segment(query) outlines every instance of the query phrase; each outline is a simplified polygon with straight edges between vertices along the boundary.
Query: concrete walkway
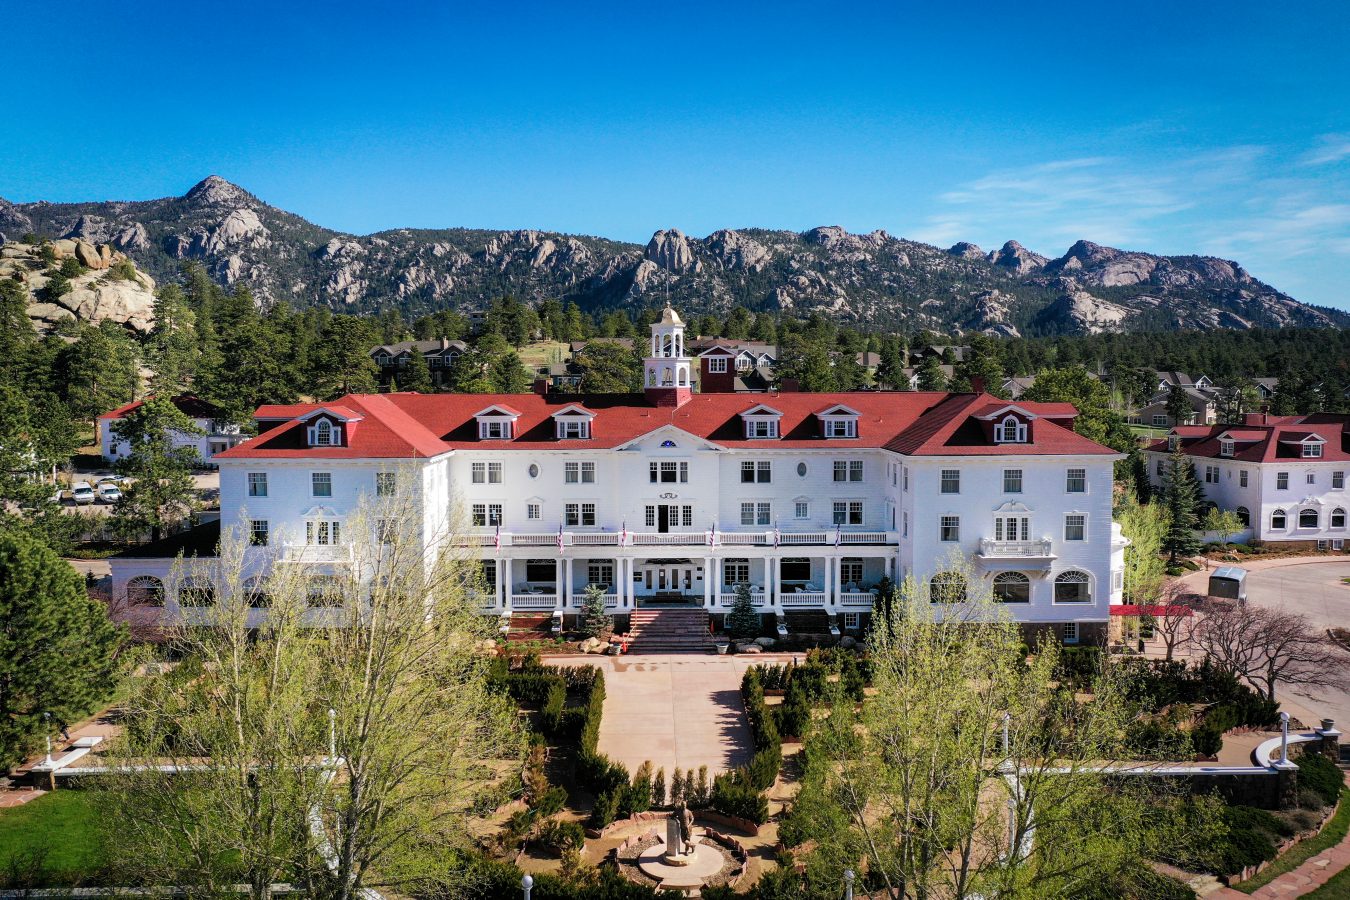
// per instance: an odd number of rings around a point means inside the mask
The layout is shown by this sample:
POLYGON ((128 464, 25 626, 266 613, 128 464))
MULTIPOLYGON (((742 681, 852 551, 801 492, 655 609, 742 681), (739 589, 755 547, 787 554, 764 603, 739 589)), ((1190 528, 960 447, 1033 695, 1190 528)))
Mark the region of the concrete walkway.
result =
POLYGON ((781 663, 793 657, 774 654, 735 656, 683 655, 678 654, 613 657, 550 657, 544 661, 556 665, 593 665, 605 670, 606 696, 598 750, 633 772, 647 759, 657 768, 665 768, 667 781, 677 767, 685 771, 707 765, 710 776, 747 762, 752 754, 751 736, 740 695, 740 680, 745 669, 752 664, 781 663))

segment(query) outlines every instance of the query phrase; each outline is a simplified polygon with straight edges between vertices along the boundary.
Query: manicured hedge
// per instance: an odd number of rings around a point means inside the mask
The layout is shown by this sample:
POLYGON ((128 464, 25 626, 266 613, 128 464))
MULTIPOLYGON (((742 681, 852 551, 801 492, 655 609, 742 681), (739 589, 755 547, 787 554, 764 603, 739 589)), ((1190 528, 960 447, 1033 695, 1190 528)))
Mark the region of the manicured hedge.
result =
POLYGON ((772 711, 765 704, 761 667, 754 666, 746 670, 742 680, 742 696, 756 751, 748 764, 718 776, 714 781, 710 805, 716 811, 723 814, 748 819, 760 825, 768 819, 767 799, 762 794, 774 783, 782 763, 781 740, 772 711))
POLYGON ((1297 760, 1298 768, 1298 785, 1301 790, 1310 790, 1317 794, 1327 806, 1335 805, 1344 785, 1343 774, 1334 762, 1326 756, 1316 752, 1306 752, 1297 760))

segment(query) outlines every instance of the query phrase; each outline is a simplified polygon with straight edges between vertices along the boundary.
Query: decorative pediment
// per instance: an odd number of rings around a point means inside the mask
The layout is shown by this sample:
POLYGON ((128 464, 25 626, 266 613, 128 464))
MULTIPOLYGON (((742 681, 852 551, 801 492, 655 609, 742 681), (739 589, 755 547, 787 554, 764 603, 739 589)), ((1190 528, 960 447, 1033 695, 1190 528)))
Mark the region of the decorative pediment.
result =
POLYGON ((743 418, 772 416, 773 417, 781 417, 784 413, 765 404, 758 404, 740 414, 743 418))
POLYGON ((583 417, 587 419, 593 419, 596 414, 577 404, 571 404, 552 414, 552 418, 556 419, 560 417, 583 417))
POLYGON ((504 405, 492 405, 474 414, 474 418, 495 417, 504 417, 512 419, 518 418, 521 414, 519 411, 504 405))
POLYGON ((986 421, 992 421, 1000 419, 1010 414, 1015 415, 1025 420, 1030 421, 1038 418, 1037 414, 1031 412, 1015 404, 1009 404, 990 412, 975 417, 986 421))
POLYGON ((726 450, 725 446, 709 441, 676 426, 667 424, 663 425, 636 437, 614 448, 621 451, 627 451, 659 448, 691 450, 726 450))
POLYGON ((992 512, 999 513, 1029 513, 1033 511, 1021 501, 1007 501, 994 508, 992 512))

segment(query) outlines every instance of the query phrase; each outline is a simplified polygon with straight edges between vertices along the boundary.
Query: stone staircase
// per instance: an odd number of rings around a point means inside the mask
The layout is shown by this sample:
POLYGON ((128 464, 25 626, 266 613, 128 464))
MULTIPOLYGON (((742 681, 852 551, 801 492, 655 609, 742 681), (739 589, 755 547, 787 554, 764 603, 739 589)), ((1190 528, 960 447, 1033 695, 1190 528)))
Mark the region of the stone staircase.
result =
POLYGON ((826 636, 830 634, 831 617, 825 610, 802 610, 794 611, 790 610, 784 613, 784 619, 790 633, 798 635, 826 636))
POLYGON ((665 653, 710 653, 714 648, 709 631, 709 615, 703 608, 691 607, 677 607, 655 608, 637 608, 630 613, 629 640, 629 654, 665 653))
POLYGON ((510 618, 510 623, 506 638, 508 642, 534 641, 551 639, 553 635, 551 629, 553 620, 551 613, 531 613, 513 612, 510 618))

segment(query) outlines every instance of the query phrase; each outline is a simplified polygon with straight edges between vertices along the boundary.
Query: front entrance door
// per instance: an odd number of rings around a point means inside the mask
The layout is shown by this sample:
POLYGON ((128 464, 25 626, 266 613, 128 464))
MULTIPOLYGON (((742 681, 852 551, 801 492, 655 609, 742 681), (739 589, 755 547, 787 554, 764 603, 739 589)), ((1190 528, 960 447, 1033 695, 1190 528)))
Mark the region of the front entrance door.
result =
POLYGON ((670 519, 669 512, 671 508, 666 505, 661 505, 657 507, 658 525, 658 531, 661 533, 666 533, 669 531, 670 519))

